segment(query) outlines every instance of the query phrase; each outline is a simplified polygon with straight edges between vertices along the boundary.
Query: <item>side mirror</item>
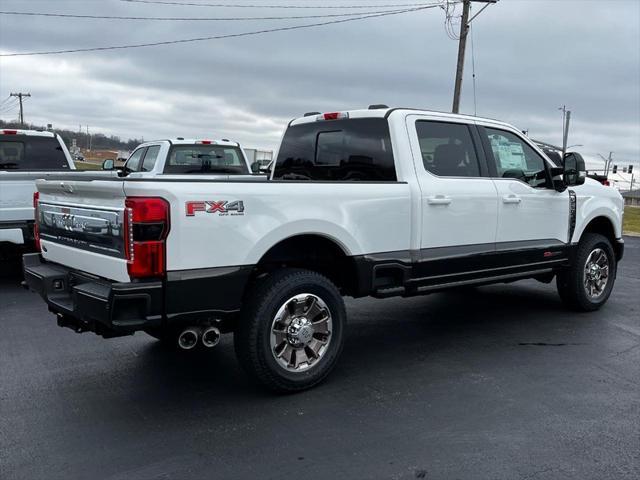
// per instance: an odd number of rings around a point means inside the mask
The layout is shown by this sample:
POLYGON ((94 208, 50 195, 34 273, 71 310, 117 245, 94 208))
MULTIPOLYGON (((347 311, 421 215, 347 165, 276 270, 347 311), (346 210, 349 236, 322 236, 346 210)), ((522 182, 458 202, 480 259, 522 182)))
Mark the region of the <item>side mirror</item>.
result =
POLYGON ((103 161, 102 166, 102 170, 113 170, 115 166, 114 161, 113 159, 107 159, 103 161))
POLYGON ((586 170, 584 158, 579 153, 573 152, 565 153, 564 159, 563 176, 563 181, 566 186, 575 186, 584 184, 586 177, 586 170))
POLYGON ((261 163, 256 161, 251 164, 251 170, 253 174, 259 174, 261 171, 261 163))

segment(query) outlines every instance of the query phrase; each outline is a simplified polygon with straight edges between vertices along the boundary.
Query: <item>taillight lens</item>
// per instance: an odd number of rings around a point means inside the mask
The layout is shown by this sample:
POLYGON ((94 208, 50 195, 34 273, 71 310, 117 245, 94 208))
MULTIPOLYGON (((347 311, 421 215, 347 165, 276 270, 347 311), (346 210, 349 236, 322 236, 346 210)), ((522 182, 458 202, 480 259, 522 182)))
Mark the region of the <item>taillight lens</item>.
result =
POLYGON ((39 221, 39 213, 38 209, 39 197, 39 193, 37 190, 33 195, 34 218, 35 218, 33 230, 34 236, 35 247, 39 252, 41 249, 39 231, 38 223, 39 221))
POLYGON ((166 239, 170 226, 169 204, 166 200, 156 197, 129 197, 125 199, 126 213, 125 219, 126 239, 125 249, 128 262, 128 274, 132 278, 162 277, 166 272, 166 239))

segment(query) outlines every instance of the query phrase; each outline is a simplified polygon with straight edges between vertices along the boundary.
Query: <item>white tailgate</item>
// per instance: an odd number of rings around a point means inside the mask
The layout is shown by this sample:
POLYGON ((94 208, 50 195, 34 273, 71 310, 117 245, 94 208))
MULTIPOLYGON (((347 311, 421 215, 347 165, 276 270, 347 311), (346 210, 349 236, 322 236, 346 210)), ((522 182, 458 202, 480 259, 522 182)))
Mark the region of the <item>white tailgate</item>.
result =
POLYGON ((38 180, 37 186, 40 193, 39 208, 39 221, 42 255, 46 260, 108 279, 125 282, 130 281, 127 269, 127 261, 124 254, 124 197, 122 181, 46 181, 38 180))

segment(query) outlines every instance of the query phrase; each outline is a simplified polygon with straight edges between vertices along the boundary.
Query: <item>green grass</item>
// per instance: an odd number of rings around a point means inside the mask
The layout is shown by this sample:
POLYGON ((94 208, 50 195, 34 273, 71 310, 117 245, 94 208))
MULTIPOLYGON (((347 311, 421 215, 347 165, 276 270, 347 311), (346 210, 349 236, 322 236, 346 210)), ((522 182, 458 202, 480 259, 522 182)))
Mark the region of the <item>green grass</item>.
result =
POLYGON ((74 162, 77 170, 101 170, 102 168, 101 164, 97 164, 86 162, 74 162))
POLYGON ((640 234, 640 207, 625 206, 624 217, 623 229, 624 233, 635 233, 640 234))

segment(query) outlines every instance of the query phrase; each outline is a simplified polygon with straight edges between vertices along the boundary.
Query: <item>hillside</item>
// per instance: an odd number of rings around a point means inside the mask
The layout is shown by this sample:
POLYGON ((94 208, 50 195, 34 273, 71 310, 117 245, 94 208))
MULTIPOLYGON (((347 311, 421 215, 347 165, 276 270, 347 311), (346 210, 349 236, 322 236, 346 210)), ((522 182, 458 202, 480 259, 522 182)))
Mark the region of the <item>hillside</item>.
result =
MULTIPOLYGON (((101 133, 91 133, 91 149, 98 149, 125 150, 129 151, 133 150, 138 144, 142 143, 142 140, 136 139, 121 140, 119 136, 107 136, 101 133)), ((78 147, 83 148, 87 148, 89 136, 85 132, 81 132, 54 128, 52 131, 59 134, 63 139, 67 147, 71 147, 73 138, 75 139, 78 147)), ((0 119, 0 128, 7 128, 45 130, 46 127, 30 124, 22 128, 18 122, 7 122, 0 119)))

